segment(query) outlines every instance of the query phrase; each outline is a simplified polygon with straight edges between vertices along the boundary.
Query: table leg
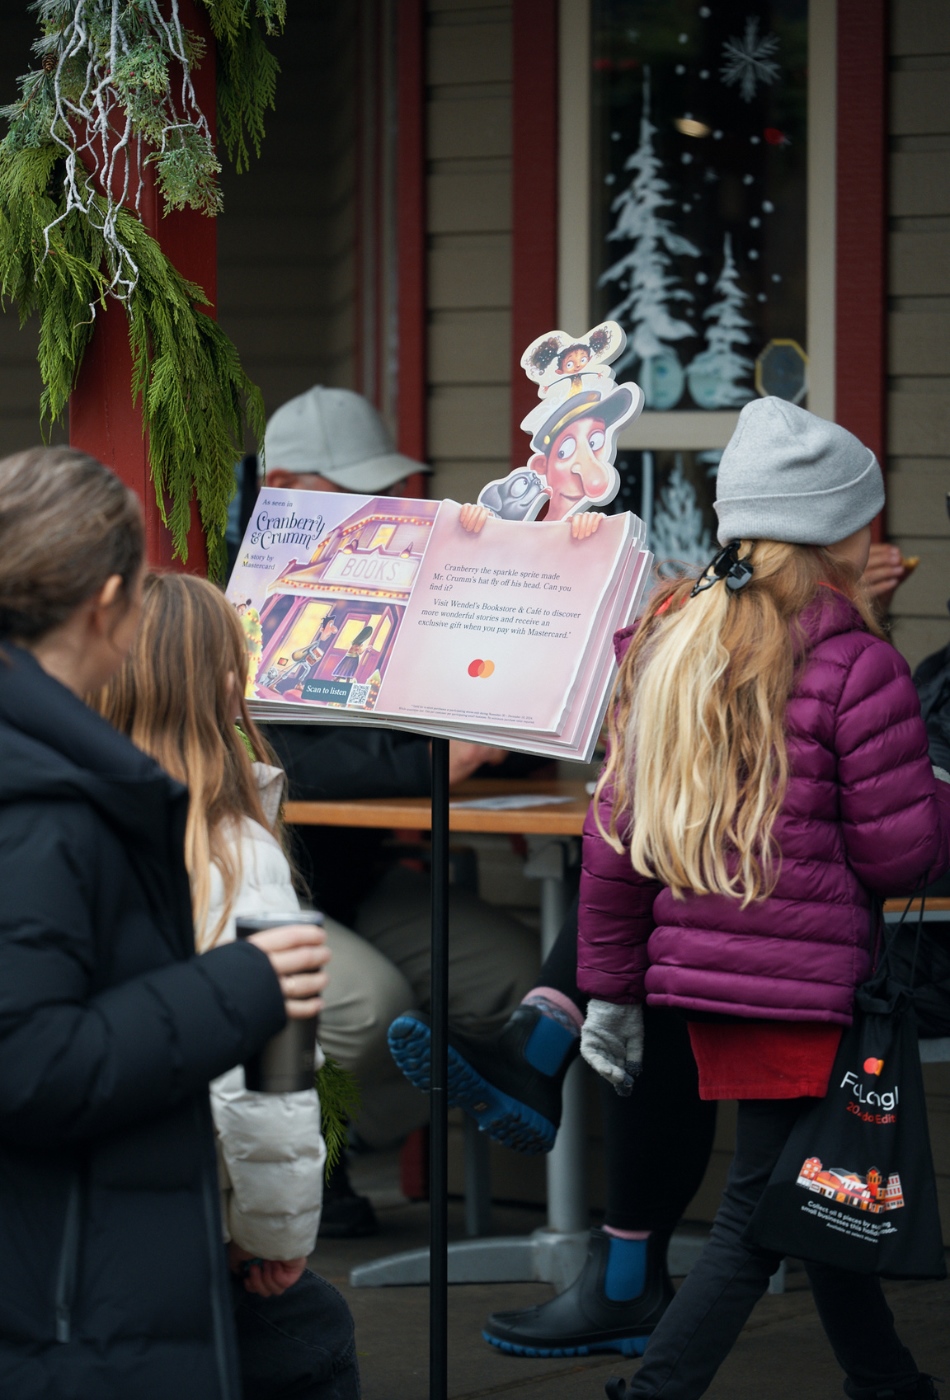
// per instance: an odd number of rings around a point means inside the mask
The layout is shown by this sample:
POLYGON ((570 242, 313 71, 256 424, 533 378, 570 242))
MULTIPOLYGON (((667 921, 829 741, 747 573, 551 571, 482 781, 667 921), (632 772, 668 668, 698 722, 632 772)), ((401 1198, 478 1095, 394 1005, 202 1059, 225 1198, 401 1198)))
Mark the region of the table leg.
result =
MULTIPOLYGON (((583 1266, 587 1245, 589 1218, 586 1162, 587 1136, 585 1093, 586 1068, 578 1060, 565 1077, 562 1100, 562 1120, 554 1148, 546 1159, 548 1215, 548 1227, 535 1233, 538 1256, 538 1277, 565 1287, 583 1266)), ((570 844, 562 840, 528 837, 529 856, 524 874, 540 881, 541 942, 542 956, 547 956, 557 938, 567 911, 566 870, 570 844)))

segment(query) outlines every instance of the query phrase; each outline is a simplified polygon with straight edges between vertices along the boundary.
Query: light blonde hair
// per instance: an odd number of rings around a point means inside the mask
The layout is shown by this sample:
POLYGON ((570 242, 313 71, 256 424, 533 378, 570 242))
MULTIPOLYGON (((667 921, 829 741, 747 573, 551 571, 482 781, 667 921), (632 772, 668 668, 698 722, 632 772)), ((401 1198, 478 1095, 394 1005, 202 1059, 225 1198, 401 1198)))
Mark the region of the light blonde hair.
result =
POLYGON ((678 899, 689 892, 737 897, 744 906, 773 892, 781 858, 772 832, 786 793, 788 766, 784 721, 787 702, 809 647, 799 617, 825 585, 848 595, 873 633, 883 635, 860 591, 856 571, 823 548, 763 540, 741 542, 740 557, 749 557, 755 572, 745 588, 731 593, 722 581, 691 598, 692 577, 657 589, 620 668, 609 715, 610 754, 595 795, 598 828, 616 851, 628 844, 631 863, 640 874, 661 880, 678 899), (600 795, 613 788, 610 828, 604 830, 598 810, 600 795))
POLYGON ((238 616, 217 587, 195 576, 170 573, 147 576, 141 622, 131 653, 113 680, 91 702, 101 714, 189 789, 189 807, 185 838, 185 860, 191 884, 194 920, 199 951, 212 947, 223 931, 242 876, 239 847, 228 825, 247 817, 270 829, 261 801, 249 753, 235 725, 236 718, 259 760, 273 763, 273 753, 248 713, 244 696, 248 667, 244 635, 238 616), (224 889, 224 910, 215 927, 207 931, 212 863, 219 869, 224 889))

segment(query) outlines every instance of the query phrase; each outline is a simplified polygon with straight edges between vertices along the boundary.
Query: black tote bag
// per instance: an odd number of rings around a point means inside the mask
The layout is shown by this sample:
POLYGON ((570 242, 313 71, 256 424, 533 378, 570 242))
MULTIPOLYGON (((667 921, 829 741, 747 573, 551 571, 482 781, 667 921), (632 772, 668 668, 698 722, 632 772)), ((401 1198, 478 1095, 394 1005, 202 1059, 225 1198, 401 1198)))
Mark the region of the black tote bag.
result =
POLYGON ((947 1277, 911 990, 889 976, 886 951, 878 973, 856 993, 853 1023, 842 1036, 826 1095, 799 1116, 744 1236, 747 1241, 776 1252, 853 1271, 897 1279, 941 1279, 947 1277))

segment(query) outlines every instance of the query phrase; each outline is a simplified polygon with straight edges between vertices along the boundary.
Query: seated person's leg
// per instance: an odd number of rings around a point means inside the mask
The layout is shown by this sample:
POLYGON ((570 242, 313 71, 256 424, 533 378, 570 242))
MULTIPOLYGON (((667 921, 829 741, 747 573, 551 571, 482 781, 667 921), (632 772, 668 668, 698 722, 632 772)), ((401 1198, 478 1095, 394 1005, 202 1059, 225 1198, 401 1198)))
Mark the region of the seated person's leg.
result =
MULTIPOLYGON (((449 982, 449 1013, 452 1024, 490 1036, 498 1032, 536 978, 539 959, 537 934, 512 916, 464 890, 450 889, 449 982)), ((428 1008, 430 1000, 430 885, 427 877, 397 865, 388 870, 357 909, 356 930, 398 968, 413 988, 413 996, 407 1005, 428 1008)))
MULTIPOLYGON (((536 981, 499 1033, 488 1035, 464 1028, 453 1019, 450 1031, 449 1066, 449 1103, 464 1109, 496 1140, 528 1154, 551 1150, 561 1118, 561 1089, 566 1070, 576 1057, 586 1001, 576 988, 577 907, 574 903, 536 981)), ((430 1027, 424 1013, 416 1012, 401 1016, 389 1030, 392 1053, 406 1077, 420 1089, 428 1088, 430 1027)))
POLYGON ((359 1400, 360 1388, 353 1320, 345 1299, 331 1284, 307 1270, 297 1283, 280 1296, 266 1298, 247 1293, 237 1277, 232 1282, 238 1350, 244 1400, 355 1400, 359 1400))
POLYGON ((394 1064, 387 1043, 387 1029, 393 1018, 416 1002, 413 989, 399 970, 369 942, 329 918, 326 925, 332 956, 332 970, 319 1025, 319 1039, 325 1051, 358 1079, 362 1102, 352 1124, 359 1139, 372 1147, 385 1147, 401 1140, 408 1132, 428 1120, 428 1105, 410 1088, 394 1064))

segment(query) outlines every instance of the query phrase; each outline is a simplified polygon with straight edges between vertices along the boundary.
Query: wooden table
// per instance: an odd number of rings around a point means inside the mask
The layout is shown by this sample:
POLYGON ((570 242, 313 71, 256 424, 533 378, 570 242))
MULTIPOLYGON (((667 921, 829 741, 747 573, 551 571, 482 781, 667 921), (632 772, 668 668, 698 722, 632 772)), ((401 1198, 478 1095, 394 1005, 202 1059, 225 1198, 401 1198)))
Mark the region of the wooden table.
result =
MULTIPOLYGON (((576 1064, 564 1079, 562 1123, 554 1147, 546 1158, 548 1226, 527 1238, 475 1238, 449 1246, 449 1282, 495 1282, 541 1280, 565 1288, 581 1268, 587 1247, 589 1214, 585 1167, 586 1128, 583 1079, 576 1064)), ((541 883, 541 953, 545 957, 558 936, 566 911, 567 846, 580 835, 590 800, 584 781, 476 779, 457 784, 453 789, 448 823, 452 832, 521 835, 528 839, 529 854, 523 872, 541 883), (464 800, 525 794, 556 798, 549 804, 493 810, 455 805, 464 800)), ((283 813, 288 824, 426 831, 431 828, 431 805, 428 798, 367 799, 345 801, 287 802, 283 813)), ((383 1258, 351 1271, 351 1285, 364 1286, 428 1282, 429 1256, 427 1249, 383 1258)), ((466 1117, 466 1159, 478 1160, 479 1172, 467 1170, 467 1176, 480 1175, 483 1191, 487 1185, 487 1140, 466 1117)))
MULTIPOLYGON (((544 780, 471 779, 453 786, 449 819, 450 832, 569 836, 580 835, 590 799, 585 783, 580 781, 544 780), (489 810, 456 805, 466 800, 519 794, 542 795, 555 799, 550 806, 534 806, 501 810, 489 810)), ((286 802, 284 809, 285 820, 290 824, 429 831, 431 824, 431 805, 428 798, 395 797, 384 799, 370 798, 346 801, 286 802)))

